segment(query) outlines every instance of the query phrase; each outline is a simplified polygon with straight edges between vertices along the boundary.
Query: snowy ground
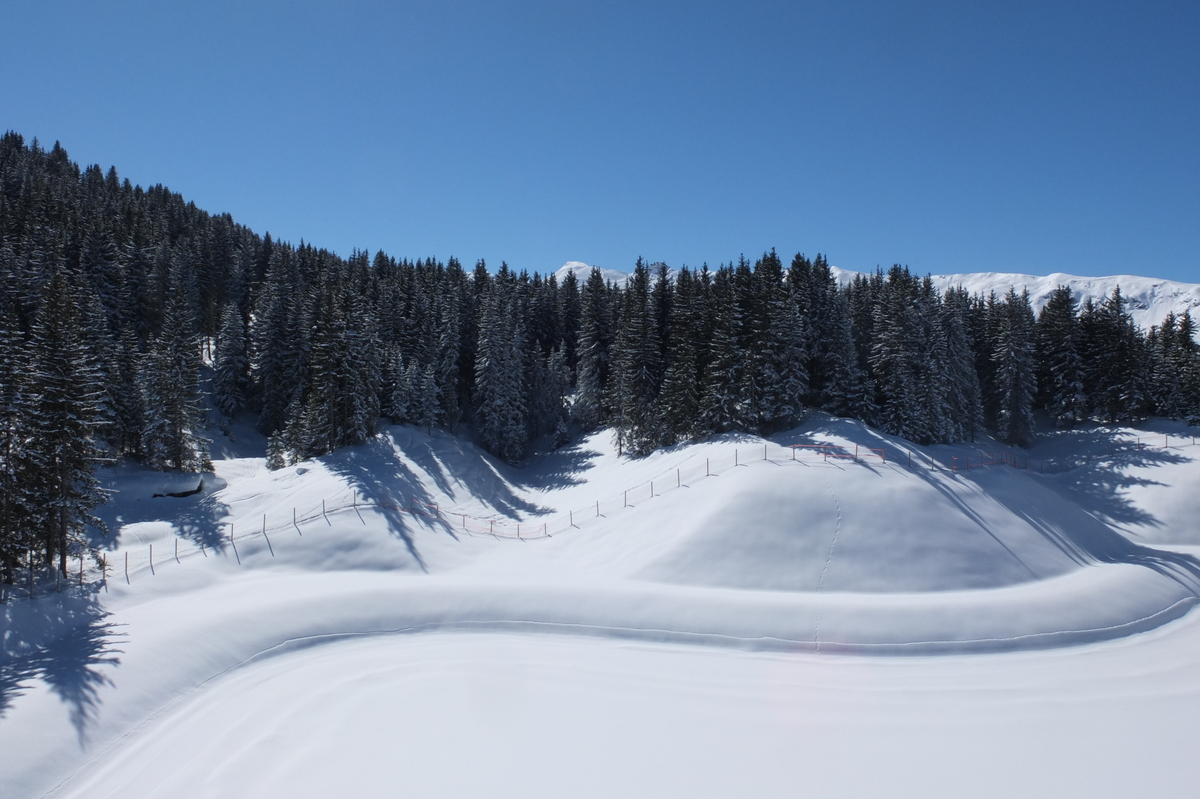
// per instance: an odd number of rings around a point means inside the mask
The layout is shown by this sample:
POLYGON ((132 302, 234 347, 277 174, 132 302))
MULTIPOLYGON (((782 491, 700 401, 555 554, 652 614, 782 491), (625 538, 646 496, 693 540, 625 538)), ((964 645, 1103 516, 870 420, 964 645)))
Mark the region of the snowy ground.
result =
POLYGON ((950 469, 998 451, 996 446, 912 448, 853 422, 819 417, 771 441, 735 436, 631 461, 617 456, 603 434, 517 470, 504 469, 457 439, 395 427, 371 444, 273 473, 231 444, 199 496, 151 497, 189 487, 128 467, 110 475, 121 494, 104 512, 120 537, 108 543, 108 587, 71 588, 5 604, 0 682, 0 796, 389 796, 408 791, 424 796, 780 796, 1193 795, 1199 772, 1191 723, 1200 709, 1200 622, 1192 612, 1199 590, 1200 450, 1185 427, 1165 422, 1139 430, 1094 429, 1050 437, 1028 453, 1030 469, 996 466, 950 469))

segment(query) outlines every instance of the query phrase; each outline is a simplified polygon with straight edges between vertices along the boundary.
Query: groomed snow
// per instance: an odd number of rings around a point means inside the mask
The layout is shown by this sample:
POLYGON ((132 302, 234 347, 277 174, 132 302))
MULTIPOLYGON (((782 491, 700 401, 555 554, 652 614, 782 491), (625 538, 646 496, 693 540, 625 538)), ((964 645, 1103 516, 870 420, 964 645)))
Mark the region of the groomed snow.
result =
POLYGON ((0 668, 0 796, 396 795, 791 795, 799 786, 828 795, 1129 795, 1135 785, 1179 796, 1198 772, 1187 730, 1200 700, 1200 629, 1193 615, 1200 571, 1194 525, 1199 451, 1182 425, 1081 431, 1050 438, 1029 453, 1029 469, 994 466, 952 470, 996 446, 913 448, 855 423, 817 415, 804 427, 772 439, 729 437, 632 460, 618 456, 604 433, 515 471, 498 465, 458 438, 395 427, 370 444, 271 473, 260 458, 227 457, 197 497, 158 498, 164 477, 124 466, 108 477, 122 493, 105 511, 114 530, 107 592, 70 590, 4 605, 4 659, 0 668))

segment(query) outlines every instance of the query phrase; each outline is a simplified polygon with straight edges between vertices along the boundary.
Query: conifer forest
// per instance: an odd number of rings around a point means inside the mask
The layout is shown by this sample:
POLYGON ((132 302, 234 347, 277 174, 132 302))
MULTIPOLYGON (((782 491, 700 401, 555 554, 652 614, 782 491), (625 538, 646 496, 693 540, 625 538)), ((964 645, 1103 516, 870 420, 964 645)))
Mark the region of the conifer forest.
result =
POLYGON ((583 280, 473 264, 356 252, 345 258, 303 242, 296 245, 256 234, 226 215, 211 215, 161 186, 144 189, 94 165, 81 170, 58 143, 49 151, 11 131, 0 140, 0 561, 8 583, 21 564, 38 561, 65 569, 105 496, 94 473, 99 466, 127 456, 155 469, 197 472, 210 468, 206 431, 249 413, 268 437, 268 462, 274 469, 369 439, 382 419, 464 434, 507 463, 520 464, 532 447, 560 447, 584 431, 610 426, 623 452, 633 455, 727 431, 767 434, 795 427, 812 408, 857 419, 921 444, 969 440, 985 432, 1012 446, 1029 444, 1038 424, 1067 427, 1090 420, 1113 423, 1151 414, 1193 420, 1200 417, 1200 363, 1191 315, 1173 316, 1148 331, 1135 326, 1118 289, 1100 303, 1079 304, 1062 286, 1036 317, 1028 296, 1013 288, 1002 296, 972 296, 960 288, 937 292, 930 281, 899 265, 839 286, 824 256, 795 255, 787 263, 772 250, 755 259, 678 270, 638 261, 624 286, 607 282, 597 268, 583 280))

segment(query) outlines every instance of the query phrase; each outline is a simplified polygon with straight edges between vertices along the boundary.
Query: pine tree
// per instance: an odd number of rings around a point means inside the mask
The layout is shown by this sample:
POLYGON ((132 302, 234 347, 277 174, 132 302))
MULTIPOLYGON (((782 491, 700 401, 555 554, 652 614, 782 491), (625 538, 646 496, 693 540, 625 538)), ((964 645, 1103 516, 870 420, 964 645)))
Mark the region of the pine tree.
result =
POLYGON ((581 292, 581 304, 578 343, 579 358, 576 382, 576 395, 572 410, 576 422, 587 432, 609 420, 607 400, 613 331, 612 306, 609 289, 599 269, 593 268, 581 292))
POLYGON ((1034 319, 1027 292, 1021 295, 1016 294, 1015 288, 1011 288, 1001 305, 997 339, 993 348, 998 394, 997 434, 1007 445, 1026 446, 1032 442, 1034 432, 1033 403, 1037 388, 1034 337, 1034 319))
MULTIPOLYGON (((619 449, 638 455, 647 454, 659 446, 665 437, 659 416, 657 403, 662 373, 662 352, 656 308, 651 291, 649 269, 640 258, 627 284, 622 309, 621 323, 613 348, 613 366, 609 401, 614 410, 613 424, 619 449)), ((659 274, 659 284, 666 281, 665 275, 659 274)))
POLYGON ((45 289, 33 328, 35 378, 39 399, 32 439, 36 444, 36 460, 40 475, 32 502, 38 510, 36 530, 46 563, 57 561, 61 573, 65 575, 68 555, 82 540, 82 533, 88 525, 104 530, 104 525, 91 512, 107 499, 93 472, 104 460, 95 438, 103 422, 101 375, 93 353, 83 336, 84 301, 75 285, 80 277, 63 269, 54 271, 45 289))
POLYGON ((167 303, 164 309, 162 328, 146 358, 142 375, 144 406, 146 415, 141 447, 147 464, 158 469, 191 472, 212 470, 203 432, 207 419, 200 392, 201 340, 196 326, 194 286, 189 258, 181 257, 172 262, 167 303))
POLYGON ((667 445, 689 439, 699 433, 699 415, 700 395, 698 347, 701 339, 698 328, 701 318, 697 313, 696 285, 690 270, 684 267, 677 276, 675 298, 671 311, 670 331, 667 346, 667 362, 660 398, 660 411, 667 445))
POLYGON ((1075 300, 1069 287, 1058 285, 1039 314, 1035 330, 1037 361, 1038 392, 1037 405, 1048 412, 1057 427, 1068 428, 1083 420, 1087 413, 1087 399, 1084 389, 1084 374, 1080 351, 1081 336, 1075 300))
POLYGON ((234 416, 245 404, 250 378, 250 365, 246 347, 245 327, 241 312, 235 303, 231 302, 224 307, 220 332, 218 337, 213 382, 213 403, 219 411, 230 417, 234 416))
POLYGON ((516 282, 502 265, 502 269, 491 289, 483 294, 478 344, 476 350, 475 387, 474 395, 476 400, 475 423, 477 435, 485 449, 510 463, 516 464, 524 457, 527 440, 527 402, 524 383, 525 376, 524 363, 525 334, 516 296, 516 282))
POLYGON ((948 441, 974 440, 976 431, 982 427, 983 416, 980 385, 974 363, 974 352, 969 334, 970 297, 964 288, 959 287, 947 290, 943 298, 942 330, 945 337, 946 377, 947 381, 945 399, 947 404, 951 426, 947 436, 948 441))
POLYGON ((20 560, 35 544, 30 532, 35 528, 38 509, 35 487, 39 480, 39 464, 37 460, 37 443, 33 438, 40 398, 36 391, 34 376, 35 366, 30 347, 18 326, 16 313, 0 284, 0 568, 4 582, 12 585, 20 560))
POLYGON ((739 428, 744 421, 743 377, 746 361, 739 339, 741 324, 741 312, 737 302, 732 267, 722 266, 715 273, 712 284, 709 311, 712 322, 709 350, 702 388, 701 413, 701 429, 704 434, 720 433, 739 428))

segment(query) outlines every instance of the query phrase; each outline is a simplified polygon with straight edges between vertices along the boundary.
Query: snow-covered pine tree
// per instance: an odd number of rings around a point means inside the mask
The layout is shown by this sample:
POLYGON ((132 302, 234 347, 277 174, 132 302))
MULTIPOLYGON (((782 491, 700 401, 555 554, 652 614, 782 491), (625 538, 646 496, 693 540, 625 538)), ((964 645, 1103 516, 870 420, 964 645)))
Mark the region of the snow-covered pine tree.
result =
POLYGON ((614 434, 620 450, 637 455, 647 454, 659 446, 664 437, 658 413, 658 394, 661 386, 662 352, 648 266, 640 257, 626 286, 619 329, 613 347, 613 365, 609 389, 610 403, 614 410, 614 434))
POLYGON ((145 360, 142 375, 143 403, 145 418, 142 440, 142 449, 146 463, 156 469, 190 472, 207 471, 212 468, 203 431, 207 417, 200 392, 201 342, 195 315, 195 291, 189 254, 181 251, 172 262, 162 326, 145 360))
POLYGON ((758 355, 754 363, 759 372, 758 384, 761 391, 758 431, 765 434, 792 427, 802 419, 804 402, 808 394, 808 350, 810 337, 806 319, 784 280, 782 263, 773 249, 757 262, 754 271, 757 286, 753 335, 757 342, 753 349, 758 355))
POLYGON ((895 265, 889 272, 887 281, 880 293, 874 316, 871 364, 874 381, 879 393, 879 426, 886 432, 913 440, 919 439, 927 429, 917 383, 918 372, 916 350, 920 342, 915 316, 914 304, 916 291, 915 281, 906 268, 895 265))
POLYGON ((666 368, 659 400, 659 406, 666 437, 664 443, 671 444, 688 439, 698 434, 698 418, 700 397, 698 348, 702 339, 698 324, 702 321, 696 310, 696 281, 689 269, 684 266, 677 275, 667 346, 666 368))
POLYGON ((1080 350, 1080 333, 1076 302, 1069 286, 1057 286, 1038 316, 1035 332, 1038 372, 1038 386, 1037 405, 1048 413, 1059 428, 1069 428, 1083 420, 1088 412, 1087 399, 1084 389, 1084 373, 1080 350))
POLYGON ((46 563, 55 563, 65 576, 68 554, 81 542, 83 531, 88 525, 103 529, 105 525, 93 515, 93 509, 107 500, 93 470, 105 461, 97 442, 97 433, 104 420, 103 393, 99 368, 83 333, 84 300, 78 287, 81 277, 64 269, 55 269, 42 294, 41 302, 32 330, 34 349, 34 379, 38 400, 32 437, 40 477, 33 489, 32 506, 37 509, 35 531, 46 563))
POLYGON ((971 300, 967 291, 961 287, 947 289, 943 297, 942 308, 942 331, 945 338, 946 368, 946 390, 945 399, 948 407, 950 427, 947 437, 948 441, 974 440, 976 431, 982 427, 983 419, 980 387, 974 361, 974 353, 969 334, 969 319, 971 300))
POLYGON ((1027 291, 1019 296, 1012 286, 998 309, 999 313, 997 335, 992 355, 996 365, 996 383, 998 394, 997 435, 1005 443, 1017 446, 1027 446, 1032 443, 1035 427, 1033 412, 1033 403, 1037 388, 1034 334, 1034 318, 1027 291))
POLYGON ((709 312, 712 323, 708 361, 701 390, 701 428, 703 434, 720 433, 735 429, 741 424, 743 407, 743 372, 746 367, 746 360, 740 345, 741 312, 737 300, 732 266, 722 265, 714 274, 710 293, 709 312))
POLYGON ((1132 419, 1145 412, 1150 404, 1146 389, 1149 381, 1148 360, 1144 337, 1137 328, 1126 308, 1123 296, 1119 287, 1090 315, 1090 350, 1083 359, 1091 368, 1091 403, 1097 414, 1110 423, 1132 419))
POLYGON ((575 399, 572 409, 575 420, 584 431, 589 431, 608 421, 609 411, 607 400, 613 331, 613 322, 611 293, 599 269, 593 267, 582 290, 578 339, 578 361, 575 399))
POLYGON ((931 278, 927 276, 920 282, 915 294, 912 310, 912 320, 917 339, 913 357, 920 415, 920 426, 914 440, 922 444, 939 443, 955 440, 952 412, 947 398, 950 390, 948 341, 942 326, 943 317, 941 297, 933 287, 931 278))
POLYGON ((244 318, 236 303, 230 301, 223 310, 221 326, 217 341, 212 390, 213 405, 222 413, 230 418, 244 407, 250 380, 250 365, 247 351, 244 318))
POLYGON ((38 498, 34 489, 39 480, 40 469, 37 459, 37 443, 33 438, 40 399, 36 392, 34 376, 36 371, 30 346, 19 328, 16 313, 4 285, 0 283, 0 579, 11 585, 20 562, 34 546, 32 532, 37 526, 38 498))
POLYGON ((510 463, 516 464, 524 457, 527 440, 527 400, 524 383, 525 376, 524 361, 525 333, 521 316, 515 277, 503 265, 492 285, 482 296, 482 311, 476 355, 474 396, 477 404, 474 415, 476 433, 485 449, 510 463))

